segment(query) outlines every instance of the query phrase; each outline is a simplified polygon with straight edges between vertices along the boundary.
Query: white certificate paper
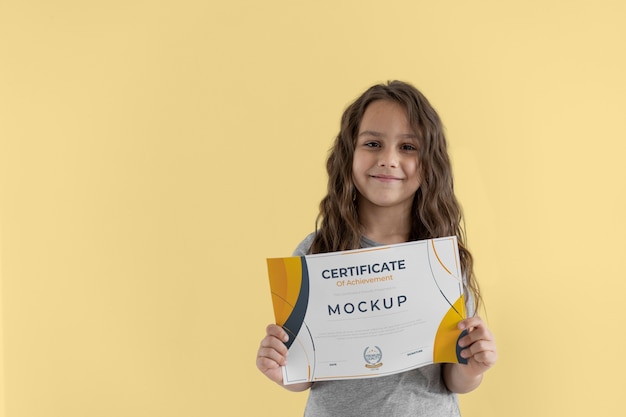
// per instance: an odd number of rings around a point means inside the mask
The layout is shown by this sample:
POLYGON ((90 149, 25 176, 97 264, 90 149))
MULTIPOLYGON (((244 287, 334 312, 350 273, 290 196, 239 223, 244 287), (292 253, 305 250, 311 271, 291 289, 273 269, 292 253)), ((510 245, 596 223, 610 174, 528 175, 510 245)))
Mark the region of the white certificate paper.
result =
POLYGON ((269 277, 276 322, 286 330, 290 338, 286 344, 289 349, 288 364, 283 367, 283 383, 290 384, 313 381, 377 377, 401 372, 437 362, 463 363, 457 343, 461 333, 455 325, 467 316, 456 236, 449 237, 348 251, 293 257, 267 259, 269 277))

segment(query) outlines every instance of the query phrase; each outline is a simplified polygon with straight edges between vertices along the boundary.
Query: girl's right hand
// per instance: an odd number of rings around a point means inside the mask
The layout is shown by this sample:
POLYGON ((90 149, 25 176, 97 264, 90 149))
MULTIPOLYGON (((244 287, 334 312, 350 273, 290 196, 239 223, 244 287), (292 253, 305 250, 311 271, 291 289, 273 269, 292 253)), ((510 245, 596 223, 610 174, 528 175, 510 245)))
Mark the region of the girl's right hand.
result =
POLYGON ((269 324, 266 329, 266 335, 262 340, 258 350, 256 362, 257 368, 271 380, 281 385, 283 381, 281 366, 285 365, 287 361, 287 354, 288 350, 284 343, 289 340, 288 334, 279 326, 275 324, 269 324))

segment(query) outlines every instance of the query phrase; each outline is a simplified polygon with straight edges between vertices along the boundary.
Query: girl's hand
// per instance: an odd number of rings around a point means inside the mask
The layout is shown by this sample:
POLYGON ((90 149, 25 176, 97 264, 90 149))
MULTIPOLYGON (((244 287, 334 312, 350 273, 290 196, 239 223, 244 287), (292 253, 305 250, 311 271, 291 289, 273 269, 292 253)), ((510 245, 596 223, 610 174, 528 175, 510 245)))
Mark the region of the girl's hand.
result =
POLYGON ((282 371, 280 367, 286 365, 287 361, 287 354, 288 350, 284 343, 289 340, 288 334, 279 326, 275 324, 269 324, 266 329, 266 335, 262 340, 258 350, 256 362, 257 368, 271 380, 282 386, 287 390, 296 392, 308 389, 313 383, 307 382, 287 385, 283 385, 282 371))
POLYGON ((480 317, 473 317, 461 321, 458 326, 461 330, 468 330, 468 334, 463 337, 459 340, 459 346, 463 349, 459 355, 468 360, 467 366, 469 371, 473 374, 478 375, 482 374, 493 366, 497 360, 497 351, 494 337, 480 317))
POLYGON ((257 368, 271 380, 281 385, 283 381, 281 366, 285 365, 287 361, 287 354, 288 350, 284 343, 289 340, 287 333, 279 326, 275 324, 269 324, 266 329, 266 335, 262 340, 258 350, 256 362, 257 368))
POLYGON ((459 339, 459 345, 462 349, 460 353, 461 357, 467 359, 467 364, 444 364, 444 380, 449 390, 458 393, 465 393, 471 391, 480 385, 482 381, 483 374, 495 364, 497 360, 497 351, 494 337, 480 317, 473 317, 464 320, 459 323, 458 328, 462 330, 467 330, 468 334, 459 339))

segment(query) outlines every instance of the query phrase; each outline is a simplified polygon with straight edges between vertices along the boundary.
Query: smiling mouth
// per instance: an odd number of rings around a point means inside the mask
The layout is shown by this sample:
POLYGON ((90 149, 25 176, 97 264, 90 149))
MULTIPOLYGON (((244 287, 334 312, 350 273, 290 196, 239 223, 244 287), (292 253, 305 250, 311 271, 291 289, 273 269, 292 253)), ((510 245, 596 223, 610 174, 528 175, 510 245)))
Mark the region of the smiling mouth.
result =
POLYGON ((389 175, 371 175, 372 178, 384 181, 398 181, 402 179, 400 178, 389 175))

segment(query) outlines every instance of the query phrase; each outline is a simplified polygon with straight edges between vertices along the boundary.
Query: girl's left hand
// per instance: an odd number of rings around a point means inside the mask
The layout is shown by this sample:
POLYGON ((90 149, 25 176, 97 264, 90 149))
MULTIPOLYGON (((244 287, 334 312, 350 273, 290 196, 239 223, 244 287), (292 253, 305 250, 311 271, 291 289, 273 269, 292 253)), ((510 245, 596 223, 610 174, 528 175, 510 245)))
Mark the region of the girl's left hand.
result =
POLYGON ((462 350, 460 356, 468 360, 467 367, 467 371, 474 375, 481 375, 495 364, 497 360, 497 351, 494 337, 480 317, 471 317, 460 322, 458 326, 461 330, 468 330, 468 334, 461 338, 458 343, 462 350))

